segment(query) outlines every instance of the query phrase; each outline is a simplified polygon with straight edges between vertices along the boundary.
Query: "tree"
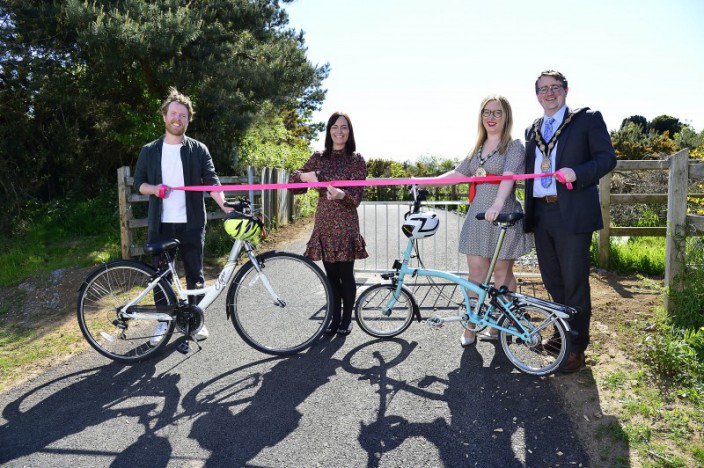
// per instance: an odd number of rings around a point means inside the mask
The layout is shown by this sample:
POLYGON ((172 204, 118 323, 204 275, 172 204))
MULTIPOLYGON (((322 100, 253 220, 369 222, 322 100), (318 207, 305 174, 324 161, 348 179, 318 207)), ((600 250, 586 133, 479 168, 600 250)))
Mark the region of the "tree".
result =
MULTIPOLYGON (((698 148, 704 149, 704 131, 697 133, 691 125, 686 124, 682 126, 681 131, 675 134, 673 140, 674 138, 675 143, 679 149, 689 148, 691 150, 700 149, 698 148)), ((690 151, 691 156, 692 151, 690 151)))
POLYGON ((629 117, 628 117, 623 120, 620 128, 621 130, 630 122, 640 126, 641 130, 643 134, 647 135, 649 131, 649 126, 648 122, 646 118, 640 115, 634 115, 629 117))
POLYGON ((643 134, 639 125, 629 120, 623 128, 616 132, 611 132, 611 138, 618 158, 629 160, 654 159, 659 159, 666 155, 674 154, 677 150, 677 147, 675 143, 669 136, 667 132, 661 135, 656 133, 643 134))
POLYGON ((0 3, 0 98, 5 105, 0 120, 0 135, 5 143, 0 149, 1 163, 6 179, 0 186, 0 210, 16 214, 23 201, 31 197, 46 199, 74 190, 89 194, 105 183, 113 184, 117 166, 134 165, 140 146, 164 132, 157 106, 172 85, 192 98, 197 112, 188 134, 208 144, 219 172, 229 173, 234 163, 235 148, 266 105, 282 116, 286 127, 300 141, 307 142, 321 126, 310 122, 313 112, 319 108, 326 94, 321 85, 329 72, 329 65, 315 66, 307 60, 303 34, 288 27, 288 16, 278 0, 211 0, 205 3, 180 0, 85 1, 81 0, 50 1, 8 0, 0 3))
POLYGON ((667 131, 671 137, 680 131, 682 127, 682 123, 677 118, 667 115, 661 115, 654 118, 650 123, 650 131, 660 135, 664 134, 667 131))

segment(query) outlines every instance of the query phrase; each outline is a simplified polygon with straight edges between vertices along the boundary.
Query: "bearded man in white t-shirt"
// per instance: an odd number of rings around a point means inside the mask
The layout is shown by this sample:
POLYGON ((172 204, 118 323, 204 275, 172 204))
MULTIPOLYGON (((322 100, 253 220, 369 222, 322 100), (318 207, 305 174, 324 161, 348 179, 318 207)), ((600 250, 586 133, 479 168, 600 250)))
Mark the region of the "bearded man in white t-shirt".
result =
MULTIPOLYGON (((148 243, 174 238, 180 240, 179 250, 183 263, 188 290, 204 287, 203 264, 203 253, 206 219, 204 192, 198 191, 168 190, 169 187, 200 185, 220 185, 208 148, 204 144, 184 135, 194 115, 191 99, 172 87, 160 108, 165 126, 165 135, 142 147, 135 169, 134 186, 141 194, 149 195, 148 218, 148 243)), ((211 191, 211 196, 225 213, 231 212, 232 208, 226 207, 223 191, 211 191)), ((159 323, 153 339, 157 343, 166 330, 168 323, 159 323)), ((203 326, 195 338, 201 340, 208 338, 208 330, 203 326)), ((197 302, 197 298, 188 298, 192 302, 197 302)))

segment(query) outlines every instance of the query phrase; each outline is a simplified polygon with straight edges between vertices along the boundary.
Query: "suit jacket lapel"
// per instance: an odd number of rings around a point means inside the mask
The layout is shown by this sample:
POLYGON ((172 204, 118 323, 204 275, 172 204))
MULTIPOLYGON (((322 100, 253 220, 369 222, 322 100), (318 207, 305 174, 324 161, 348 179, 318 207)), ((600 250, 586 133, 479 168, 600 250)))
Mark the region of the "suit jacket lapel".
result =
MULTIPOLYGON (((565 150, 566 142, 568 138, 570 132, 572 128, 572 121, 566 126, 564 127, 561 133, 558 137, 558 142, 555 160, 556 169, 560 167, 560 163, 565 150)), ((566 108, 565 115, 565 119, 569 114, 571 109, 566 108)))
POLYGON ((527 163, 526 167, 527 173, 533 173, 534 171, 536 145, 535 135, 533 131, 533 127, 531 125, 531 129, 529 132, 529 138, 526 142, 526 159, 527 163))

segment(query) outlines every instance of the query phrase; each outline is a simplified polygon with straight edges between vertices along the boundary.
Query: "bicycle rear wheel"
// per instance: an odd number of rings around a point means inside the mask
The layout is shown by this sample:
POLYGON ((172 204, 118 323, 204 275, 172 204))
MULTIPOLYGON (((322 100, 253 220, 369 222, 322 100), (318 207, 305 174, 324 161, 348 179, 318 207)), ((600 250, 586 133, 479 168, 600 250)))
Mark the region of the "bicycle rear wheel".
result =
POLYGON ((250 260, 237 273, 228 291, 226 303, 227 312, 238 334, 252 347, 264 353, 275 355, 287 355, 296 353, 307 348, 323 334, 331 319, 332 292, 327 277, 319 267, 306 257, 290 253, 273 251, 256 257, 262 269, 261 275, 250 260), (276 297, 277 302, 266 286, 267 281, 276 297))
POLYGON ((101 354, 113 360, 124 363, 135 363, 148 358, 161 350, 170 339, 174 326, 174 321, 165 322, 165 328, 155 335, 160 322, 148 315, 157 313, 156 304, 167 306, 166 311, 176 303, 175 296, 171 287, 165 280, 160 281, 151 292, 135 305, 140 308, 139 315, 146 318, 126 318, 119 315, 119 311, 122 307, 144 291, 155 270, 140 262, 119 260, 102 265, 96 269, 89 275, 80 288, 77 307, 77 316, 80 329, 90 345, 101 354))
MULTIPOLYGON (((536 331, 531 342, 526 342, 503 331, 499 332, 499 340, 505 354, 514 366, 523 372, 534 375, 545 375, 557 371, 567 360, 571 345, 568 332, 562 321, 555 319, 553 315, 539 308, 531 306, 526 306, 516 315, 522 327, 529 331, 536 331)), ((504 314, 499 321, 499 325, 506 328, 519 330, 514 320, 504 314)))
POLYGON ((373 337, 386 338, 397 336, 409 327, 413 318, 415 301, 410 293, 404 289, 401 289, 399 297, 390 311, 385 311, 396 290, 396 286, 389 284, 377 284, 367 289, 361 294, 356 303, 356 319, 361 329, 373 337))

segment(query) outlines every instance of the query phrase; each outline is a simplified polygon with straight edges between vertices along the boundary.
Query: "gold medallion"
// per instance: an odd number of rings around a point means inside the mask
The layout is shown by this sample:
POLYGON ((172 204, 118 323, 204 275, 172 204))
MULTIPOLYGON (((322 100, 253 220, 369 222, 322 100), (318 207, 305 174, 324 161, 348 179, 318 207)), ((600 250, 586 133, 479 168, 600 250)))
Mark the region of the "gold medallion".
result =
POLYGON ((551 166, 551 162, 549 158, 545 158, 545 156, 542 160, 541 165, 541 169, 543 172, 547 172, 550 170, 551 166))
POLYGON ((482 167, 480 167, 476 170, 475 175, 475 176, 480 177, 485 177, 487 174, 486 170, 482 167))

